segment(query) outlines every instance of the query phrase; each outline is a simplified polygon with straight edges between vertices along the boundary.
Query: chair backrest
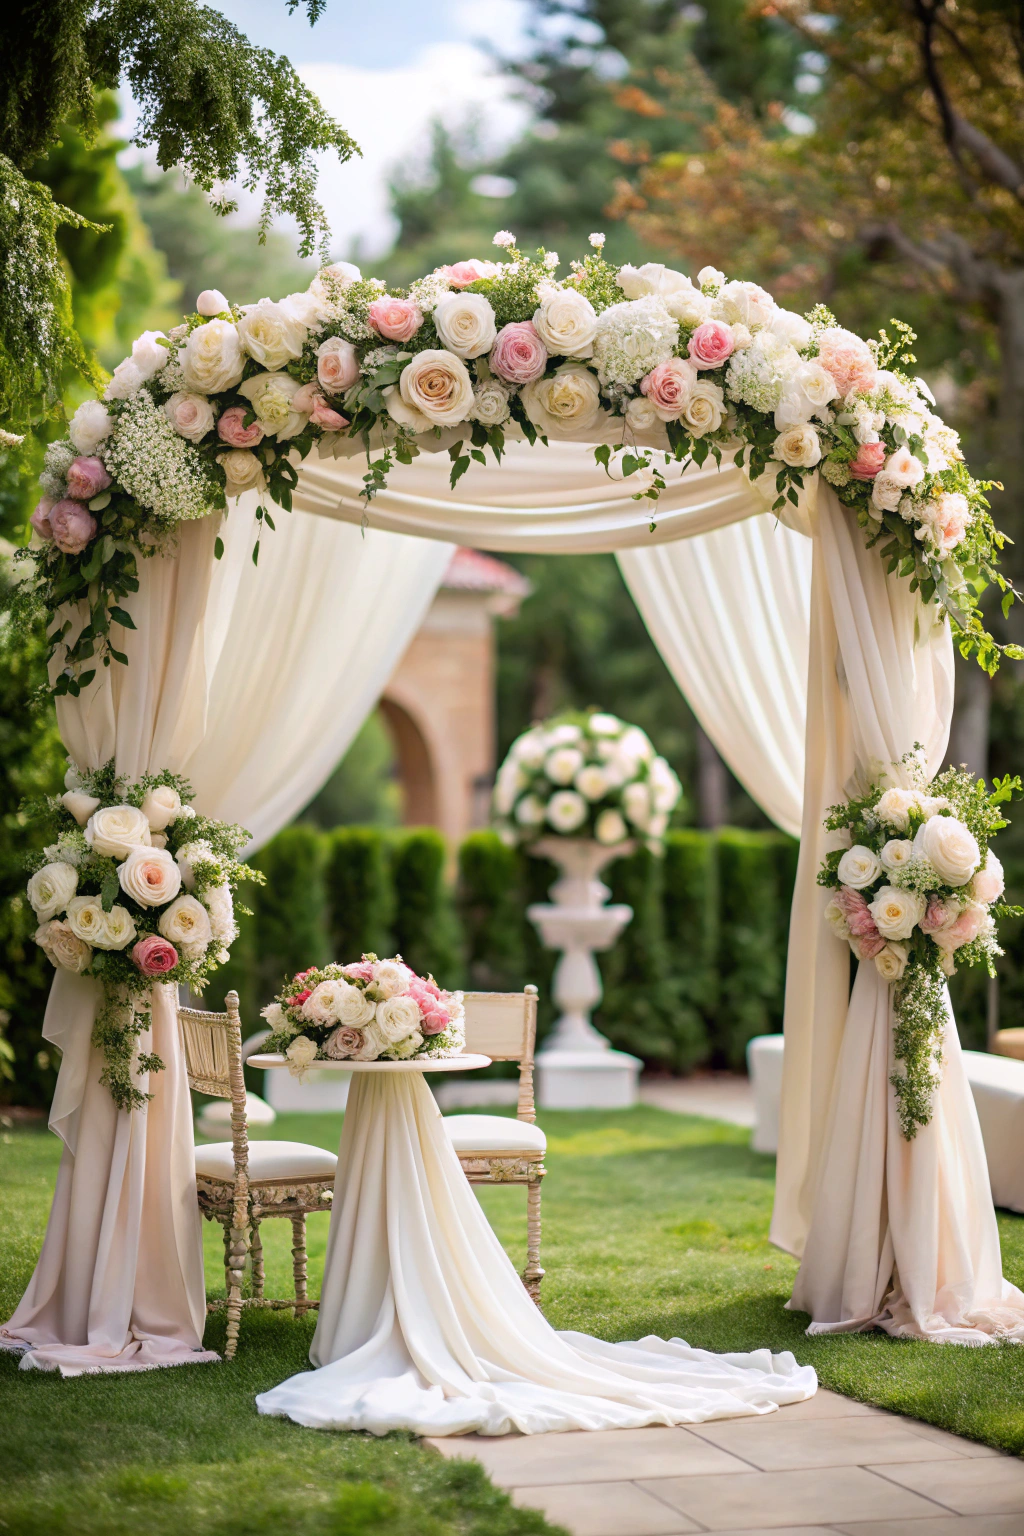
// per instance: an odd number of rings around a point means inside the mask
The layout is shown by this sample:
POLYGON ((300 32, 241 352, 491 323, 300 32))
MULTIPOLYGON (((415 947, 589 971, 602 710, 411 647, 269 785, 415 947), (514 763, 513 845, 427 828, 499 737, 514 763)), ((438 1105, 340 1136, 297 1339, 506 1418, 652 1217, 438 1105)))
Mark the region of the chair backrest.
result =
POLYGON ((478 1052, 494 1059, 519 1062, 520 1067, 520 1090, 516 1118, 533 1123, 535 1119, 533 1069, 538 995, 536 986, 529 985, 520 993, 464 992, 466 1046, 467 1052, 478 1052))
POLYGON ((238 993, 231 991, 226 996, 224 1014, 178 1005, 178 1017, 189 1084, 192 1090, 231 1100, 232 1140, 236 1173, 244 1173, 248 1162, 247 1149, 246 1096, 241 1051, 241 1034, 238 993))

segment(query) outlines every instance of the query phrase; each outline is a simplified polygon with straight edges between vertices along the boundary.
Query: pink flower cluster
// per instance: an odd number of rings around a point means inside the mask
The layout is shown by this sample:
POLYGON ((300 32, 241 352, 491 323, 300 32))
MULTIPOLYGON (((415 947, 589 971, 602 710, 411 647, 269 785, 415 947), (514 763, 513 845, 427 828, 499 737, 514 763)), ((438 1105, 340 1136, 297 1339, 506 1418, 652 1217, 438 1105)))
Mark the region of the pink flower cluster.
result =
POLYGON ((71 462, 66 477, 68 495, 55 503, 49 498, 41 499, 30 517, 31 526, 40 538, 55 545, 62 553, 73 555, 81 553, 97 534, 98 522, 86 503, 110 488, 112 480, 101 460, 96 456, 80 457, 71 462))
POLYGON ((500 264, 473 258, 441 268, 441 272, 447 279, 451 287, 463 290, 477 280, 495 277, 500 272, 500 264))
POLYGON ((368 319, 382 337, 397 342, 407 342, 418 332, 423 323, 423 314, 417 305, 408 299, 385 297, 371 303, 368 307, 368 319))
POLYGON ((817 362, 831 375, 841 396, 845 396, 852 390, 871 392, 877 381, 877 367, 872 353, 866 342, 852 333, 837 327, 830 327, 821 333, 817 362))
POLYGON ((873 959, 885 946, 885 941, 879 933, 865 897, 861 892, 848 886, 841 886, 834 897, 846 920, 859 959, 873 959))
POLYGON ((417 1004, 421 1013, 421 1029, 423 1034, 428 1036, 440 1033, 448 1027, 450 1020, 441 990, 432 979, 414 976, 406 988, 406 992, 417 1004))

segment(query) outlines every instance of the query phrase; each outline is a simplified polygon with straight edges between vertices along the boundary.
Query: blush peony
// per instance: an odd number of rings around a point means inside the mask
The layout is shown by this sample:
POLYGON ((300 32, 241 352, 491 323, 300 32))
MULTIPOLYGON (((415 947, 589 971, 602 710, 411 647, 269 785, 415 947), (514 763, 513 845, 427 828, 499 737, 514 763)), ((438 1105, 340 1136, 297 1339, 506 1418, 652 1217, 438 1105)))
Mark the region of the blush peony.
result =
POLYGON ((98 530, 97 520, 85 505, 80 501, 64 499, 51 508, 48 519, 54 544, 62 553, 73 555, 80 554, 95 536, 98 530))
POLYGON ((867 392, 874 388, 877 378, 877 367, 870 349, 863 340, 842 327, 827 327, 819 337, 818 363, 832 375, 840 396, 845 396, 852 390, 867 392))
POLYGON ((258 420, 253 420, 249 426, 244 425, 246 415, 251 413, 244 406, 231 406, 223 413, 217 422, 217 432, 221 440, 232 447, 240 449, 252 448, 259 444, 264 436, 264 429, 258 420))

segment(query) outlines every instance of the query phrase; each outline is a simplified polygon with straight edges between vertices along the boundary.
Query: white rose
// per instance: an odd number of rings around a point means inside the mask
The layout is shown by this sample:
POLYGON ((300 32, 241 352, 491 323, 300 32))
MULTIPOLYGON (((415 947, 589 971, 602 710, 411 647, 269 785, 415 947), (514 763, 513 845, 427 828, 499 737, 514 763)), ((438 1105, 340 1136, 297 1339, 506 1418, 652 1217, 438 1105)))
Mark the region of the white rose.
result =
POLYGON ((663 302, 668 313, 682 325, 692 329, 701 324, 712 315, 714 301, 703 295, 696 287, 681 288, 663 296, 663 302))
MULTIPOLYGON (((407 404, 397 386, 389 386, 381 392, 387 412, 391 419, 414 433, 421 433, 432 430, 434 422, 421 411, 407 404)), ((476 400, 474 395, 474 404, 469 413, 470 418, 474 416, 476 400)))
POLYGON ((888 940, 900 940, 909 938, 914 928, 925 914, 926 899, 916 891, 899 889, 891 886, 882 886, 868 907, 881 936, 888 940))
POLYGON ((618 748, 624 760, 631 760, 637 764, 651 761, 655 756, 653 747, 645 732, 638 727, 632 726, 625 731, 618 744, 618 748))
POLYGON ((147 793, 141 808, 142 812, 148 819, 151 831, 162 832, 169 825, 173 824, 181 811, 182 805, 178 792, 169 786, 155 786, 147 793))
POLYGON ((956 888, 967 884, 980 864, 980 851, 976 840, 967 827, 955 817, 937 815, 924 822, 915 836, 915 853, 929 861, 941 881, 956 888))
POLYGON ((977 902, 987 905, 997 900, 1004 893, 1005 881, 1003 867, 998 857, 989 849, 982 869, 977 872, 974 878, 973 891, 974 897, 977 902))
POLYGON ((556 748, 549 754, 545 763, 545 774, 554 784, 569 785, 583 765, 584 760, 583 755, 578 749, 572 747, 556 748))
POLYGON ((74 896, 67 904, 67 924, 73 934, 80 939, 96 947, 101 947, 101 941, 105 933, 105 917, 100 896, 95 895, 74 896))
POLYGON ((115 903, 109 912, 104 913, 104 929, 102 938, 97 938, 92 941, 98 948, 119 951, 124 949, 137 937, 137 929, 133 917, 127 909, 115 903))
POLYGON ((581 741, 583 732, 579 726, 568 722, 564 722, 552 728, 547 734, 547 745, 550 747, 575 744, 581 741))
POLYGON ((228 320, 214 319, 197 327, 190 333, 183 349, 179 354, 182 376, 187 388, 207 395, 220 393, 237 385, 242 376, 245 358, 235 325, 228 320))
POLYGON ((418 1029, 397 1042, 388 1046, 388 1053, 395 1060, 409 1059, 417 1054, 424 1042, 423 1036, 418 1029))
POLYGON ((812 328, 809 322, 796 313, 778 307, 773 310, 767 323, 767 328, 783 343, 801 352, 809 344, 812 334, 812 328))
POLYGON ((314 1041, 303 1035, 294 1038, 287 1048, 285 1054, 288 1060, 291 1075, 302 1078, 306 1070, 317 1060, 318 1048, 314 1041))
POLYGON ((444 295, 435 306, 433 317, 439 339, 450 352, 463 359, 475 358, 489 351, 497 334, 494 311, 484 294, 453 292, 444 295))
POLYGON ((264 1007, 259 1015, 264 1019, 271 1030, 276 1032, 284 1028, 287 1023, 286 1017, 280 1004, 275 1002, 264 1007))
POLYGON ((904 493, 904 486, 884 469, 875 476, 872 487, 872 506, 881 511, 895 511, 898 507, 904 493))
POLYGON ((379 1032, 389 1047, 403 1040, 412 1033, 418 1030, 421 1018, 419 1007, 414 998, 406 995, 394 995, 378 1003, 376 1009, 376 1024, 379 1032))
POLYGON ((357 1061, 372 1061, 378 1059, 388 1046, 374 1019, 362 1029, 363 1043, 359 1049, 353 1052, 350 1059, 357 1061))
POLYGON ((608 792, 609 784, 608 777, 604 769, 596 765, 588 765, 581 768, 575 776, 575 786, 585 798, 591 801, 600 800, 608 792))
POLYGON ((253 376, 240 385, 237 392, 250 401, 257 418, 267 434, 276 436, 279 441, 295 436, 307 423, 309 412, 294 409, 293 398, 302 387, 289 373, 269 372, 253 376))
POLYGON ((204 906, 194 897, 188 894, 177 897, 160 916, 158 924, 160 933, 180 950, 186 958, 200 958, 213 938, 209 914, 204 906))
POLYGON ((515 807, 515 819, 521 826, 532 827, 540 825, 545 819, 546 809, 542 800, 534 794, 523 797, 515 807))
POLYGON ((131 357, 121 361, 115 368, 104 390, 104 400, 111 401, 129 398, 138 392, 145 380, 143 374, 131 357))
POLYGON ((544 435, 558 435, 562 430, 581 431, 594 426, 601 414, 600 388, 596 376, 587 368, 570 364, 561 366, 552 377, 545 377, 524 385, 521 396, 525 413, 544 435))
POLYGON ((592 305, 586 297, 573 289, 555 289, 544 300, 533 316, 533 324, 550 354, 574 358, 585 358, 592 355, 592 346, 597 326, 597 317, 592 305))
POLYGON ((690 429, 693 434, 699 437, 719 430, 725 415, 725 402, 723 389, 708 379, 698 379, 694 385, 680 418, 690 429))
POLYGON ((878 818, 890 826, 905 832, 910 826, 910 812, 919 806, 919 798, 914 791, 894 786, 884 792, 874 808, 878 818))
POLYGON ((152 378, 165 367, 170 357, 170 351, 165 333, 158 331, 146 331, 133 343, 131 357, 144 382, 152 378))
POLYGON ((926 472, 920 461, 905 446, 896 450, 885 462, 883 472, 887 474, 895 485, 905 488, 911 488, 919 484, 924 477, 926 472))
POLYGON ((91 456, 95 454, 99 446, 110 435, 115 422, 100 401, 91 398, 78 407, 69 425, 69 436, 77 452, 84 456, 91 456))
POLYGON ((28 899, 40 923, 44 923, 66 908, 77 888, 78 874, 74 868, 66 863, 49 863, 33 875, 28 882, 27 891, 28 899))
POLYGON ((839 863, 837 873, 841 883, 858 890, 868 887, 876 880, 881 873, 882 866, 876 854, 864 845, 855 845, 845 852, 839 863))
POLYGON ((880 857, 883 867, 890 872, 894 872, 904 868, 908 865, 913 856, 914 844, 910 839, 894 839, 887 841, 881 851, 880 857))
POLYGON ((323 303, 316 295, 308 291, 291 293, 279 302, 279 308, 308 331, 319 329, 327 317, 323 303))
POLYGON ((181 391, 173 393, 164 404, 163 410, 179 435, 194 443, 198 443, 214 427, 214 412, 209 400, 203 395, 181 391))
POLYGON ((181 877, 181 883, 188 890, 194 889, 195 883, 194 864, 215 861, 216 857, 210 844, 204 840, 196 840, 179 848, 175 856, 181 877))
POLYGON ((181 888, 181 873, 174 859, 166 850, 149 847, 138 847, 131 850, 118 869, 118 880, 125 893, 144 907, 161 906, 173 899, 181 888))
POLYGON ((769 325, 776 307, 774 299, 766 290, 751 282, 732 281, 721 286, 714 303, 713 314, 730 325, 742 324, 752 329, 769 325))
POLYGON ((509 418, 510 412, 508 391, 495 380, 489 380, 476 386, 474 394, 474 403, 468 417, 488 427, 502 424, 509 418))
POLYGON ((35 941, 44 951, 53 965, 81 974, 91 962, 93 952, 90 945, 76 936, 71 930, 67 922, 56 920, 51 920, 35 931, 35 941))
POLYGON ((646 830, 652 809, 650 789, 645 782, 633 782, 625 786, 622 793, 623 805, 627 816, 632 823, 641 830, 646 830))
POLYGON ((776 408, 774 417, 776 428, 780 430, 809 422, 812 416, 822 417, 829 403, 838 393, 832 376, 816 362, 804 362, 787 378, 779 404, 776 408))
POLYGON ((645 433, 653 430, 660 426, 661 422, 658 414, 648 397, 644 395, 638 395, 628 402, 625 412, 625 419, 631 430, 635 433, 645 433))
POLYGON ((670 812, 676 805, 681 795, 681 785, 677 776, 665 759, 659 756, 654 759, 650 769, 650 779, 654 809, 658 812, 670 812))
POLYGON ((101 803, 98 797, 86 794, 77 790, 68 790, 61 797, 61 801, 64 807, 74 818, 80 826, 84 826, 101 803))
POLYGON ((343 291, 353 283, 361 280, 361 272, 358 266, 346 261, 339 261, 322 268, 310 284, 309 291, 320 299, 333 304, 343 291))
POLYGON ((623 728, 623 723, 618 717, 606 712, 595 712, 590 715, 586 723, 590 734, 605 737, 617 736, 623 728))
POLYGON ((835 898, 831 898, 824 911, 824 918, 835 935, 842 940, 849 941, 850 937, 850 929, 845 915, 835 898))
POLYGON ((662 813, 651 817, 647 830, 650 837, 654 839, 660 839, 664 834, 667 828, 668 822, 668 818, 666 814, 662 813))
POLYGON ((821 446, 817 430, 808 422, 790 427, 777 436, 773 445, 772 453, 774 458, 792 467, 811 468, 821 460, 821 446))
POLYGON ((676 294, 691 294, 696 291, 689 277, 660 263, 651 262, 636 268, 629 264, 624 265, 618 273, 617 282, 628 300, 633 300, 654 294, 664 299, 676 294))
POLYGON ((536 769, 543 763, 547 748, 543 731, 534 728, 522 735, 513 742, 509 756, 526 768, 536 769))
POLYGON ((299 359, 308 334, 307 327, 281 304, 264 298, 254 305, 246 306, 237 325, 237 332, 244 350, 267 371, 273 373, 283 368, 288 362, 299 359))
POLYGON ((87 843, 96 854, 122 860, 135 848, 150 845, 150 828, 148 818, 141 809, 127 804, 102 808, 94 812, 87 822, 84 835, 87 843))
POLYGON ((399 386, 402 400, 437 426, 455 425, 466 419, 474 403, 473 383, 463 361, 451 352, 438 349, 427 349, 415 355, 403 371, 399 386))
POLYGON ((196 312, 205 317, 211 317, 223 314, 229 311, 230 307, 228 299, 220 290, 204 290, 199 295, 196 302, 196 312))
POLYGON ((338 996, 336 1003, 338 1020, 341 1025, 354 1028, 364 1028, 375 1016, 375 1004, 361 988, 347 983, 341 983, 342 990, 338 996))
POLYGON ((373 984, 380 999, 386 1000, 403 992, 412 978, 413 972, 399 960, 378 961, 374 967, 373 984))
POLYGON ((317 376, 319 384, 327 393, 338 394, 350 388, 359 378, 359 357, 356 348, 343 337, 333 336, 322 341, 317 350, 317 376))
POLYGON ((614 846, 624 841, 629 836, 625 821, 619 812, 613 809, 606 809, 598 815, 595 824, 595 836, 598 842, 607 846, 614 846))
POLYGON ((262 488, 265 482, 262 463, 255 453, 246 449, 232 449, 217 455, 217 461, 224 471, 226 480, 225 490, 227 496, 239 496, 248 490, 262 488))
POLYGON ((572 790, 559 790, 552 795, 548 803, 546 813, 547 820, 555 830, 561 833, 570 833, 583 824, 587 816, 587 803, 581 796, 572 790))
POLYGON ((334 1024, 340 1022, 339 1008, 342 992, 349 987, 349 983, 335 979, 328 979, 318 984, 301 1006, 302 1015, 311 1021, 321 1024, 334 1024))
POLYGON ((907 945, 897 942, 887 944, 875 957, 875 965, 878 972, 885 981, 894 982, 901 979, 906 968, 908 957, 907 945))

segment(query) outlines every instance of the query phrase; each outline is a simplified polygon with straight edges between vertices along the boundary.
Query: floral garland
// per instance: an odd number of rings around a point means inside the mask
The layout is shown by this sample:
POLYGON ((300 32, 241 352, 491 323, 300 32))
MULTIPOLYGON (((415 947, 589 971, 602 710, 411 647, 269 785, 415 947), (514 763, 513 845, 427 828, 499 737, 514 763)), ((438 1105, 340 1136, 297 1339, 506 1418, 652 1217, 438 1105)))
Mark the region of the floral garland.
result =
POLYGON ((961 964, 984 964, 994 977, 994 958, 1003 953, 996 940, 994 916, 1024 915, 1024 909, 999 902, 1005 888, 1001 863, 988 844, 992 836, 1008 824, 998 809, 1023 788, 1019 778, 994 780, 992 792, 965 769, 949 768, 928 784, 921 747, 917 746, 900 764, 912 787, 888 787, 883 779, 876 780, 864 795, 829 809, 824 828, 845 834, 848 845, 827 854, 817 881, 835 892, 823 914, 836 935, 847 942, 859 961, 873 960, 880 975, 894 987, 894 1055, 900 1069, 891 1075, 903 1136, 910 1140, 931 1118, 933 1094, 941 1073, 943 1034, 948 1021, 945 982, 961 964))
POLYGON ((54 966, 101 980, 104 1000, 94 1027, 93 1042, 105 1055, 102 1077, 119 1109, 141 1108, 150 1096, 137 1088, 133 1074, 162 1070, 164 1064, 157 1054, 135 1055, 138 1036, 150 1026, 149 994, 154 981, 185 985, 198 994, 229 956, 229 947, 237 935, 232 892, 244 878, 262 883, 263 875, 237 860, 250 835, 243 828, 199 815, 190 804, 192 788, 184 778, 166 771, 129 781, 118 776, 112 761, 96 771, 68 766, 66 792, 27 810, 53 819, 55 840, 31 858, 27 897, 39 923, 34 938, 54 966))
POLYGON ((643 837, 654 852, 660 851, 670 815, 682 795, 679 780, 665 759, 657 755, 646 733, 607 712, 563 713, 521 735, 513 743, 498 774, 493 797, 494 822, 500 836, 510 845, 531 843, 543 836, 590 837, 607 847, 621 844, 632 836, 643 837))
POLYGON ((292 1075, 302 1076, 317 1060, 392 1061, 461 1055, 465 1048, 463 993, 442 990, 431 977, 421 978, 398 957, 380 960, 373 954, 364 954, 359 962, 312 967, 295 975, 261 1014, 272 1031, 261 1048, 286 1055, 292 1075))
POLYGON ((94 679, 96 662, 126 661, 112 634, 116 626, 134 627, 123 602, 138 588, 138 559, 165 548, 181 520, 202 517, 248 489, 261 492, 259 524, 274 527, 267 499, 290 510, 299 462, 314 449, 330 454, 342 434, 363 439, 368 457, 363 494, 368 506, 396 464, 410 463, 424 434, 450 433, 451 485, 489 450, 499 462, 510 430, 534 442, 568 434, 619 435, 594 450, 606 472, 633 478, 636 499, 656 503, 670 467, 727 458, 774 483, 776 511, 797 503, 805 475, 818 467, 888 565, 949 615, 962 648, 993 672, 1001 654, 1024 656, 986 633, 979 607, 981 592, 994 583, 1007 609, 1019 594, 996 568, 1004 538, 994 527, 985 494, 993 483, 974 481, 963 462, 957 434, 939 419, 927 385, 902 370, 914 362, 906 325, 869 342, 842 328, 822 305, 804 316, 783 309, 759 286, 704 267, 695 280, 658 264, 616 267, 603 259, 604 235, 591 235, 594 251, 559 280, 556 252, 525 256, 505 230, 494 236, 505 261, 468 260, 440 268, 405 289, 389 289, 344 261, 322 269, 307 292, 239 307, 217 290, 200 294, 196 312, 169 333, 146 332, 115 370, 103 399, 86 401, 47 454, 40 502, 33 514, 34 597, 53 622, 49 641, 63 664, 54 691, 76 693, 94 679), (76 632, 66 606, 77 602, 84 616, 76 632))

